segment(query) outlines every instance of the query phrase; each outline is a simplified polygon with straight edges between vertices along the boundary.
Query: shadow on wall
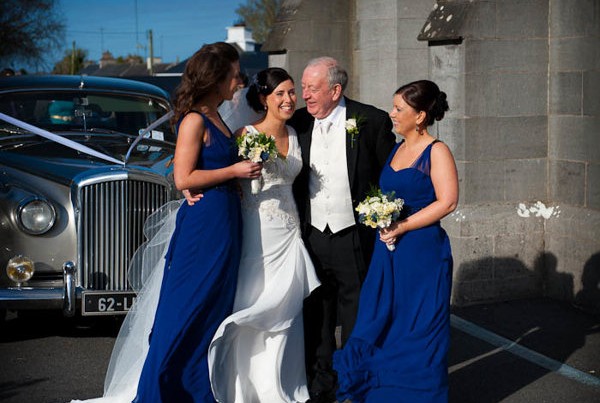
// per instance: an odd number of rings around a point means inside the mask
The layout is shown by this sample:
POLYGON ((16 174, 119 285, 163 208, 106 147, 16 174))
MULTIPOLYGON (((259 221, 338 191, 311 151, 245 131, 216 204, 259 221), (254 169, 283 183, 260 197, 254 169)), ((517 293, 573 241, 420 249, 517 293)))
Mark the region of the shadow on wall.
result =
POLYGON ((463 263, 459 266, 454 281, 452 293, 452 304, 462 306, 525 298, 531 298, 551 295, 559 299, 573 301, 573 274, 556 272, 557 260, 553 253, 541 253, 535 260, 533 267, 528 267, 519 258, 505 257, 488 257, 463 263))
POLYGON ((573 301, 574 293, 574 276, 569 273, 558 272, 557 270, 558 262, 556 256, 551 253, 543 253, 536 259, 535 270, 540 275, 542 295, 553 298, 565 301, 573 301))
POLYGON ((461 306, 542 296, 573 303, 578 307, 593 314, 600 314, 600 251, 593 254, 584 265, 581 277, 581 290, 575 294, 575 278, 573 274, 557 271, 558 263, 557 257, 553 253, 548 252, 538 255, 532 269, 516 258, 491 257, 465 262, 458 267, 454 280, 452 299, 453 305, 461 306))
POLYGON ((594 314, 600 314, 600 252, 597 252, 589 258, 584 266, 582 276, 582 289, 576 294, 574 302, 579 307, 594 314))

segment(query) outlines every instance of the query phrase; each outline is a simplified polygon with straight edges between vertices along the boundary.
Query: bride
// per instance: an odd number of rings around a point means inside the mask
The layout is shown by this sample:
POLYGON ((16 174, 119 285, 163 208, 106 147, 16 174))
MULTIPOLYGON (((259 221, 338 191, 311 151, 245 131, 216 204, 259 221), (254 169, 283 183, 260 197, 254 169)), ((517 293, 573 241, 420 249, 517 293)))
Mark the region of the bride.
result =
POLYGON ((296 97, 293 80, 284 69, 270 68, 260 72, 250 86, 247 96, 249 105, 256 111, 265 110, 265 116, 254 124, 238 130, 237 135, 249 132, 264 132, 275 139, 279 156, 275 161, 264 163, 262 172, 263 188, 256 194, 252 194, 249 181, 242 181, 242 214, 243 220, 242 253, 233 313, 221 323, 214 336, 208 352, 210 380, 215 398, 218 402, 237 403, 260 402, 270 403, 283 402, 303 402, 309 399, 305 376, 302 310, 303 301, 319 284, 312 264, 301 239, 299 219, 291 188, 295 178, 301 170, 302 162, 299 144, 294 129, 285 124, 295 111, 296 97))
MULTIPOLYGON (((208 362, 212 390, 216 401, 226 403, 251 403, 304 402, 309 399, 305 376, 302 312, 303 301, 319 283, 307 252, 301 239, 299 219, 292 193, 292 184, 302 165, 300 149, 294 129, 284 123, 294 114, 296 99, 293 80, 285 70, 278 68, 268 68, 258 73, 251 83, 246 96, 249 105, 256 111, 264 114, 258 121, 237 131, 237 136, 249 130, 263 132, 275 138, 279 156, 275 161, 265 163, 262 172, 262 190, 253 195, 249 180, 241 182, 243 229, 242 252, 233 312, 218 328, 209 347, 208 362)), ((146 279, 131 312, 124 321, 112 354, 105 382, 104 397, 87 402, 118 403, 131 402, 135 394, 138 380, 148 347, 147 341, 153 321, 162 279, 162 269, 165 245, 173 231, 175 216, 179 202, 172 202, 150 217, 146 224, 148 244, 136 252, 131 271, 146 279)), ((226 107, 224 117, 249 116, 238 97, 236 105, 226 107)), ((201 202, 201 198, 188 195, 188 203, 201 202)), ((225 120, 232 128, 237 126, 230 120, 225 120)))

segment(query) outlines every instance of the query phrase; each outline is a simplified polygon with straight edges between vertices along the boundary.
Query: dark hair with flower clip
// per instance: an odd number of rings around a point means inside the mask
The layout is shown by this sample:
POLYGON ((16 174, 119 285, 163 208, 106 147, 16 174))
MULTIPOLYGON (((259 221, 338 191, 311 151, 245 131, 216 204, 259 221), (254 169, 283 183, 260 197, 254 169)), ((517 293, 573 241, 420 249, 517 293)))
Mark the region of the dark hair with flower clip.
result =
POLYGON ((281 68, 274 67, 272 68, 268 68, 261 71, 256 74, 251 78, 246 96, 249 106, 256 111, 260 112, 264 110, 265 106, 261 101, 261 95, 265 97, 273 92, 278 85, 285 81, 289 80, 294 81, 287 71, 281 68))
POLYGON ((449 109, 446 93, 440 90, 438 86, 434 82, 427 80, 420 80, 401 86, 393 95, 401 95, 405 102, 417 111, 424 111, 426 114, 426 123, 428 127, 436 121, 441 120, 449 109))

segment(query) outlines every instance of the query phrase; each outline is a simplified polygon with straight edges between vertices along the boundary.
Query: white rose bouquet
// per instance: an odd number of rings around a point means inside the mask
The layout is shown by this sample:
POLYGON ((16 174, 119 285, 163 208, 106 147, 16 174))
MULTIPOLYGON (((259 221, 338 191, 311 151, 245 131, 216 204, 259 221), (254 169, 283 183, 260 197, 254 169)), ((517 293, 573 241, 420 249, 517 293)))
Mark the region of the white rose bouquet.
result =
MULTIPOLYGON (((238 155, 245 159, 248 159, 256 163, 273 161, 277 158, 278 154, 276 146, 275 139, 262 132, 252 132, 246 131, 244 134, 236 138, 236 143, 238 147, 238 155)), ((252 193, 256 194, 261 190, 263 181, 262 177, 256 179, 252 179, 251 184, 252 193)))
MULTIPOLYGON (((387 194, 382 193, 381 189, 374 189, 356 208, 358 215, 359 222, 372 228, 387 228, 395 221, 399 219, 404 203, 403 199, 394 197, 394 192, 387 194)), ((392 251, 396 248, 394 245, 386 244, 388 250, 392 251)))

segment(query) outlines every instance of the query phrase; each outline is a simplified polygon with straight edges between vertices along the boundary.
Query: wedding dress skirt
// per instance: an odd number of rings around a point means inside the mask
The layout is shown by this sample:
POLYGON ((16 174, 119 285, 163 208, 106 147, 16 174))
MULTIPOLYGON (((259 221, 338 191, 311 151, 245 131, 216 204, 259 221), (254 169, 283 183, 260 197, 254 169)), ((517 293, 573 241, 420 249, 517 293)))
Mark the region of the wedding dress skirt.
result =
POLYGON ((298 215, 291 188, 293 181, 301 167, 300 149, 294 130, 289 126, 289 148, 287 157, 263 164, 263 188, 256 194, 252 194, 250 181, 243 181, 242 213, 243 221, 243 244, 233 314, 224 320, 216 331, 208 353, 210 378, 214 396, 218 402, 231 403, 251 403, 304 402, 309 398, 305 373, 302 311, 303 301, 319 283, 307 251, 301 238, 298 215))

